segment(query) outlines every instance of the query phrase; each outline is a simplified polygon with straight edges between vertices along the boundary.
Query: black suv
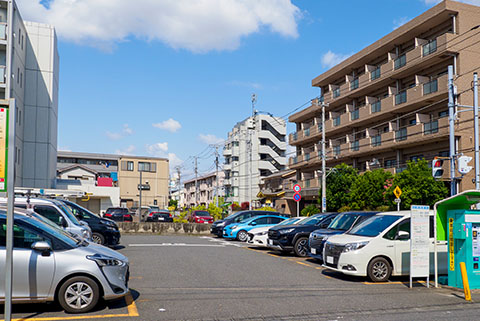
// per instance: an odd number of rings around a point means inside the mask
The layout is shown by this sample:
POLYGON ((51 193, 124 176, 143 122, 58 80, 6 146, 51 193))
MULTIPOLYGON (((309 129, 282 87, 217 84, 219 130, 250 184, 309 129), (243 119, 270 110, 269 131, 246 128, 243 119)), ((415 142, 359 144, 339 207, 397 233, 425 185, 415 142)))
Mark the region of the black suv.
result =
POLYGON ((338 213, 323 213, 321 214, 317 214, 312 216, 301 224, 295 225, 285 225, 275 226, 269 229, 267 244, 269 248, 280 251, 289 252, 293 250, 296 255, 302 257, 306 257, 308 254, 308 240, 311 232, 320 228, 326 228, 338 213))
POLYGON ((223 237, 223 231, 224 227, 230 224, 240 222, 251 217, 262 215, 274 215, 285 216, 289 217, 289 215, 283 214, 276 212, 259 211, 251 210, 245 210, 247 211, 242 211, 232 214, 224 219, 215 221, 211 226, 210 232, 215 235, 219 237, 223 237))
POLYGON ((341 234, 346 233, 352 229, 355 226, 366 220, 368 218, 374 215, 379 212, 344 212, 335 217, 326 229, 319 229, 314 231, 310 234, 309 241, 309 250, 308 255, 313 258, 322 261, 323 259, 323 248, 325 242, 329 236, 341 234))
POLYGON ((71 210, 78 219, 84 221, 88 224, 92 231, 92 239, 95 243, 108 246, 114 246, 119 244, 121 235, 120 234, 117 224, 113 221, 109 219, 100 217, 86 209, 75 203, 67 200, 62 200, 71 210))
POLYGON ((107 209, 104 214, 103 217, 114 221, 125 222, 132 222, 133 218, 132 214, 128 208, 120 207, 113 207, 107 209))

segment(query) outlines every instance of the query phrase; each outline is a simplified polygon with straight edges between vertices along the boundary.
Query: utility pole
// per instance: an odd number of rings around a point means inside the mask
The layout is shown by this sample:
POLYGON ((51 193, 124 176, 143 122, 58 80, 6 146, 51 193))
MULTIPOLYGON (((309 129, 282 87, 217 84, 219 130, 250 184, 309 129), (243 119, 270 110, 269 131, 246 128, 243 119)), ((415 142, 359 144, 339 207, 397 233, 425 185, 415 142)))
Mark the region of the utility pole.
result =
POLYGON ((456 195, 456 189, 455 166, 455 160, 456 156, 455 151, 455 136, 454 132, 455 114, 454 92, 453 75, 453 66, 449 64, 448 69, 448 97, 449 119, 449 136, 450 152, 449 150, 450 162, 451 196, 456 195))
POLYGON ((177 184, 178 190, 178 201, 177 206, 180 205, 182 191, 181 186, 181 168, 180 166, 176 166, 176 168, 175 168, 177 172, 178 178, 177 184))
POLYGON ((139 175, 140 180, 139 187, 139 220, 141 223, 142 219, 142 192, 143 188, 142 181, 142 172, 139 167, 140 177, 139 175))
POLYGON ((218 146, 215 146, 215 152, 216 160, 215 158, 216 172, 216 181, 215 188, 216 204, 217 208, 219 205, 219 197, 218 192, 219 178, 219 174, 218 170, 219 166, 219 161, 218 146))
POLYGON ((475 189, 480 191, 480 170, 479 147, 479 121, 478 117, 479 117, 478 94, 478 76, 475 71, 474 76, 473 84, 474 88, 474 104, 473 108, 474 114, 474 148, 475 153, 474 157, 475 167, 475 189))
POLYGON ((198 184, 197 186, 198 180, 198 165, 197 160, 198 162, 198 156, 195 156, 194 158, 194 162, 195 180, 195 206, 198 206, 198 184))
POLYGON ((323 101, 321 104, 322 108, 322 213, 326 212, 326 180, 326 148, 325 127, 325 109, 326 105, 323 101))
POLYGON ((250 174, 249 195, 249 209, 251 210, 253 209, 252 198, 253 200, 252 193, 253 181, 252 172, 253 164, 252 159, 253 154, 252 133, 255 129, 255 105, 257 100, 257 96, 254 92, 251 97, 252 107, 252 127, 249 131, 249 153, 250 151, 249 158, 249 170, 250 174))

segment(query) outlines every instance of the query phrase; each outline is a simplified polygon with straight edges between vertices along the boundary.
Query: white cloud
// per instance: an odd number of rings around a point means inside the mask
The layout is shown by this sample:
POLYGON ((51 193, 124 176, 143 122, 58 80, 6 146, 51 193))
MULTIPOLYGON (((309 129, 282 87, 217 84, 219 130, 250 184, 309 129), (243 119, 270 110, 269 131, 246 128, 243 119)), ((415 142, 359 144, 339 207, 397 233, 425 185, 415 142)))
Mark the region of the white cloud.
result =
POLYGON ((289 0, 172 0, 168 1, 150 0, 66 0, 51 0, 47 8, 41 4, 42 0, 16 0, 25 19, 53 24, 61 38, 78 43, 109 49, 115 44, 128 40, 130 36, 151 41, 160 41, 173 48, 189 50, 195 52, 205 52, 213 50, 233 50, 238 48, 243 37, 265 30, 287 37, 298 38, 297 20, 301 18, 301 10, 289 0))
POLYGON ((115 154, 122 155, 132 155, 136 148, 134 145, 129 145, 129 146, 123 149, 119 149, 115 150, 115 154))
POLYGON ((106 131, 105 133, 108 138, 112 140, 118 140, 126 136, 128 136, 133 134, 133 130, 130 128, 128 124, 124 124, 121 132, 114 132, 106 131))
POLYGON ((408 22, 411 19, 409 18, 405 16, 406 17, 402 17, 393 20, 393 29, 396 29, 408 22))
POLYGON ((165 157, 168 150, 168 143, 166 142, 161 143, 159 142, 160 143, 156 143, 149 145, 147 143, 146 148, 147 152, 151 155, 158 157, 165 157))
POLYGON ((169 165, 172 171, 176 166, 179 166, 183 164, 183 160, 180 159, 176 154, 172 153, 168 153, 169 165))
POLYGON ((58 149, 56 150, 61 151, 68 152, 72 152, 72 151, 69 147, 65 146, 60 146, 56 148, 58 149))
POLYGON ((228 83, 229 85, 239 87, 244 87, 256 89, 261 89, 263 88, 262 84, 254 82, 250 82, 240 81, 235 80, 228 83))
POLYGON ((224 139, 214 136, 216 135, 210 134, 199 134, 198 138, 203 142, 207 144, 219 144, 224 142, 224 139))
POLYGON ((177 121, 171 118, 167 120, 159 123, 156 123, 152 124, 152 126, 160 129, 166 130, 172 132, 172 133, 177 131, 182 127, 180 123, 177 121))
POLYGON ((329 51, 322 56, 321 62, 323 67, 327 68, 331 68, 343 61, 352 55, 353 54, 338 54, 333 52, 329 50, 329 51))

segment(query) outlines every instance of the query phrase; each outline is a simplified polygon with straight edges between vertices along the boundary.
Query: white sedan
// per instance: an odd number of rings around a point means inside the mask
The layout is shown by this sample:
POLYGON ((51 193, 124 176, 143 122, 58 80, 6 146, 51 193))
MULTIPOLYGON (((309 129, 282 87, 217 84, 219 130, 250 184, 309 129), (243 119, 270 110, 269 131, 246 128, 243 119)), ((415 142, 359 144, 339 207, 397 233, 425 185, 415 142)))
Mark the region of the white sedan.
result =
MULTIPOLYGON (((267 247, 268 231, 272 226, 267 226, 269 227, 261 227, 250 230, 248 234, 248 238, 247 243, 253 246, 262 247, 267 247)), ((279 223, 278 225, 288 225, 297 224, 305 219, 307 217, 292 217, 279 223)))

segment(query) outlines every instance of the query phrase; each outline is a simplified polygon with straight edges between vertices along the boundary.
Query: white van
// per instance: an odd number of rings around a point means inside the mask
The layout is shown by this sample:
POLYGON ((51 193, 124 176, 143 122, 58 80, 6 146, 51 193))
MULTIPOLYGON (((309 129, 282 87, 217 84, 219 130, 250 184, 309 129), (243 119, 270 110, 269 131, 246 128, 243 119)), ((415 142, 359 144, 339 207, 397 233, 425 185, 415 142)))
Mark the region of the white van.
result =
MULTIPOLYGON (((379 213, 369 218, 345 234, 330 236, 325 244, 323 255, 325 267, 348 275, 367 276, 374 282, 383 282, 388 280, 390 276, 409 275, 410 265, 410 211, 402 211, 398 212, 387 212, 379 213)), ((447 274, 447 243, 443 241, 437 245, 439 256, 439 274, 447 274)), ((430 273, 434 275, 434 248, 433 211, 430 211, 430 273)))

